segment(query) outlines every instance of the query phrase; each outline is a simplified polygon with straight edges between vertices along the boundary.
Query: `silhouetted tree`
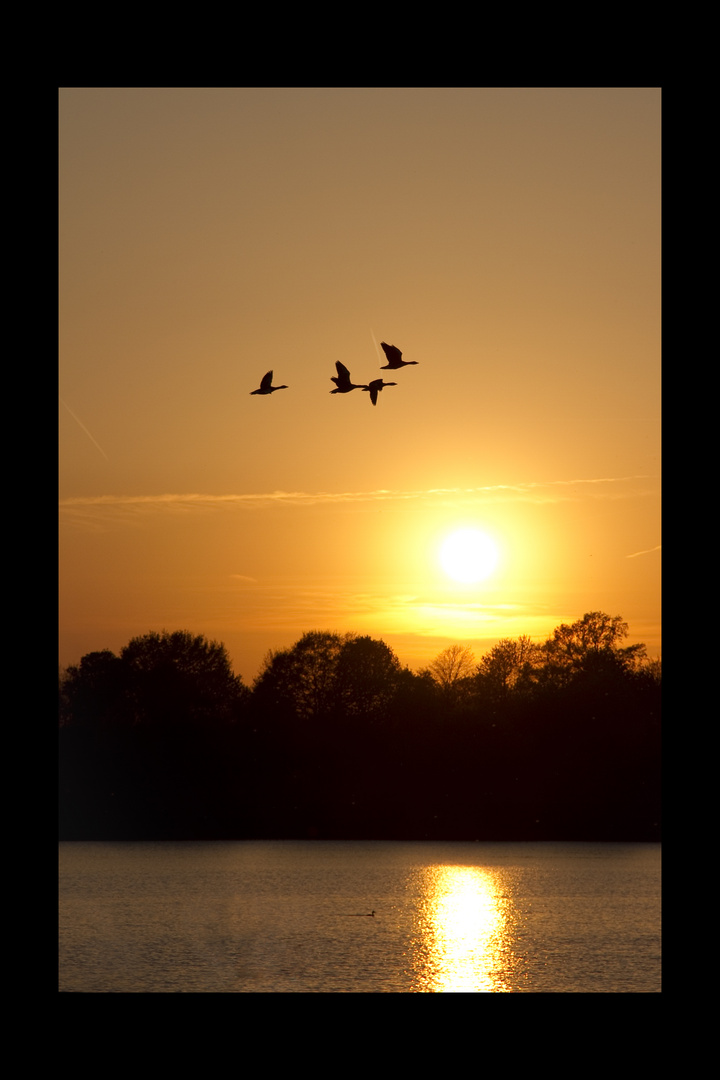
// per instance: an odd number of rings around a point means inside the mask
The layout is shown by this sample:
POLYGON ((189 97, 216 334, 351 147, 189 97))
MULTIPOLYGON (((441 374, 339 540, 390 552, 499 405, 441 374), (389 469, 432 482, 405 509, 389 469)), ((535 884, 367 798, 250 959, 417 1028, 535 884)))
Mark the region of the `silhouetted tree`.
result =
POLYGON ((532 680, 534 669, 539 665, 544 657, 542 647, 532 642, 529 636, 522 635, 516 639, 505 638, 500 640, 489 652, 482 657, 478 669, 478 675, 484 689, 495 695, 505 695, 522 680, 529 684, 532 680))
POLYGON ((393 651, 385 642, 366 636, 347 639, 341 649, 335 669, 333 695, 336 708, 347 716, 361 716, 369 719, 386 715, 396 692, 401 665, 393 651))
POLYGON ((231 722, 248 691, 239 677, 234 675, 226 649, 221 643, 208 640, 201 635, 195 636, 186 631, 164 632, 135 637, 121 650, 120 658, 125 670, 128 689, 132 702, 133 718, 136 723, 158 723, 182 719, 220 724, 231 722))
POLYGON ((621 647, 620 642, 628 636, 628 626, 619 615, 612 617, 602 612, 589 612, 573 624, 560 624, 543 646, 545 657, 542 673, 543 681, 549 681, 555 685, 565 685, 580 674, 611 677, 613 673, 625 673, 633 671, 646 657, 645 645, 639 644, 621 647))
POLYGON ((448 701, 454 702, 458 700, 463 682, 469 679, 476 672, 476 662, 473 652, 469 647, 455 644, 443 649, 428 666, 427 670, 448 701))
POLYGON ((662 665, 660 657, 642 659, 635 670, 639 681, 647 685, 660 687, 662 680, 662 665))
POLYGON ((265 657, 262 669, 253 684, 253 694, 264 706, 283 711, 291 711, 299 718, 310 718, 328 712, 333 703, 333 689, 336 667, 344 643, 353 638, 352 634, 341 635, 330 632, 312 631, 304 634, 290 650, 270 651, 265 657))
POLYGON ((83 656, 79 664, 69 666, 60 676, 60 726, 92 726, 95 730, 126 721, 129 703, 126 670, 122 660, 108 649, 89 653, 83 656))
POLYGON ((232 670, 223 645, 183 631, 163 632, 135 638, 116 656, 108 651, 88 654, 64 674, 61 697, 62 725, 60 731, 60 835, 113 838, 136 837, 186 837, 221 833, 227 821, 239 819, 235 794, 242 771, 236 728, 249 692, 232 670))
POLYGON ((77 666, 69 666, 61 678, 61 724, 91 726, 96 730, 111 725, 175 722, 181 719, 219 724, 231 722, 249 693, 241 679, 233 674, 227 652, 222 644, 182 631, 170 633, 165 631, 134 638, 122 649, 119 657, 108 650, 86 654, 77 666))
POLYGON ((646 659, 644 645, 626 647, 627 625, 619 618, 592 611, 570 626, 560 626, 542 646, 525 637, 501 640, 476 666, 470 649, 454 645, 438 656, 435 671, 409 672, 382 639, 317 631, 305 634, 289 649, 269 653, 250 693, 232 673, 224 646, 184 632, 149 634, 133 639, 118 656, 107 650, 88 654, 60 675, 60 836, 74 839, 276 837, 503 839, 659 839, 660 664, 646 659))

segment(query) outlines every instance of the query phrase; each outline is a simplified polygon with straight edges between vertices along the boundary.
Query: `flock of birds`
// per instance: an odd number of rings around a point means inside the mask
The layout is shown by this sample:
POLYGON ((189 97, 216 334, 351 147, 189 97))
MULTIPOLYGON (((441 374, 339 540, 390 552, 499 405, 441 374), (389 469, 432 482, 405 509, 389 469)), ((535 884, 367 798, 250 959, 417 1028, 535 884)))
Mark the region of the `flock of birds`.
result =
MULTIPOLYGON (((330 391, 331 395, 348 393, 355 389, 360 389, 369 393, 372 404, 376 405, 379 392, 385 387, 398 385, 393 382, 385 382, 382 378, 373 380, 368 384, 356 384, 351 381, 350 373, 345 365, 338 361, 335 365, 337 370, 337 375, 330 378, 336 384, 336 388, 330 391)), ((381 341, 381 346, 388 362, 380 370, 397 370, 405 366, 417 364, 417 361, 403 361, 401 351, 393 345, 381 341)), ((259 388, 251 392, 251 395, 268 395, 278 390, 289 388, 285 385, 272 387, 273 371, 269 370, 263 377, 259 388)))

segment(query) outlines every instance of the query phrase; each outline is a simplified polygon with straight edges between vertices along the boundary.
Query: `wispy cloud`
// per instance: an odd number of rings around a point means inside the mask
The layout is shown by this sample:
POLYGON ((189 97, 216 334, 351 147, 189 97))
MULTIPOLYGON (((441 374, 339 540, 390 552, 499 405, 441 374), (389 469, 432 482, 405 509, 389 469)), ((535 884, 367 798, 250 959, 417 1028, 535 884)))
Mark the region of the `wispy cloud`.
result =
POLYGON ((238 590, 233 593, 233 617, 236 621, 240 615, 257 630, 281 631, 298 636, 311 628, 347 629, 372 634, 382 625, 384 633, 424 636, 512 636, 512 632, 546 636, 553 626, 564 620, 565 611, 556 616, 545 604, 532 601, 512 602, 487 602, 451 598, 440 589, 404 593, 362 591, 337 586, 283 584, 255 582, 235 573, 231 577, 238 590))
POLYGON ((416 489, 380 489, 336 492, 324 491, 310 492, 277 490, 273 492, 221 494, 173 493, 146 495, 108 495, 71 497, 60 500, 60 510, 70 511, 94 508, 120 509, 209 509, 233 506, 255 509, 273 505, 306 506, 321 504, 437 499, 472 500, 486 498, 517 500, 561 501, 582 498, 588 495, 619 498, 638 493, 618 491, 618 487, 626 482, 653 479, 647 476, 626 476, 584 479, 537 481, 514 484, 501 484, 471 487, 456 487, 416 489))

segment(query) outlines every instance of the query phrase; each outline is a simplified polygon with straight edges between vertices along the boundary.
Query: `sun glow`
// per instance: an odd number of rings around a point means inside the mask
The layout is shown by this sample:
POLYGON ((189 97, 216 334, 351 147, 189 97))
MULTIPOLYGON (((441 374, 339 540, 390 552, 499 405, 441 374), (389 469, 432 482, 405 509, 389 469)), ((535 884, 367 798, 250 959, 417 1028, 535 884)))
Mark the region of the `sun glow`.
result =
POLYGON ((476 529, 463 529, 454 532, 444 540, 440 548, 439 557, 441 565, 445 572, 456 581, 463 583, 471 583, 486 579, 496 568, 499 557, 497 546, 489 536, 476 529))

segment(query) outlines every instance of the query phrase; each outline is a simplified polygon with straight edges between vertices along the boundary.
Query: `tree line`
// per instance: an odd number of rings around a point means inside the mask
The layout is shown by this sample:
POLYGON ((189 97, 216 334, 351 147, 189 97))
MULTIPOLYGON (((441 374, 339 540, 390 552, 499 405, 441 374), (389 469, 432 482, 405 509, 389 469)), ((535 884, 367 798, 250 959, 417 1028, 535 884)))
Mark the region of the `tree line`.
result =
POLYGON ((628 627, 621 617, 591 611, 573 624, 558 626, 543 644, 524 636, 500 641, 478 661, 467 646, 451 645, 419 672, 405 668, 385 641, 368 636, 311 630, 290 648, 268 652, 251 687, 234 674, 224 645, 184 631, 152 633, 132 639, 117 655, 109 650, 89 653, 59 674, 60 835, 62 839, 236 839, 263 838, 524 840, 541 839, 659 840, 660 836, 660 664, 648 659, 644 645, 625 645, 628 627))

